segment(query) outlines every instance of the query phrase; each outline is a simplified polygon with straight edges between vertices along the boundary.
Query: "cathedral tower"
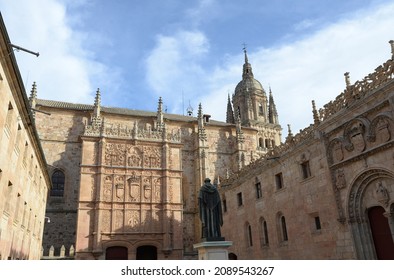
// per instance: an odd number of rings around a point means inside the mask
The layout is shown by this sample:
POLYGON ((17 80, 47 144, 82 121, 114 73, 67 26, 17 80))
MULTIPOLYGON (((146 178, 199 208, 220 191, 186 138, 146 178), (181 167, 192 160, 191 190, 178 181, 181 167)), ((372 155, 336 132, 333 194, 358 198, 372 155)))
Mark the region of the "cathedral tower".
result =
POLYGON ((265 150, 281 143, 281 128, 278 119, 278 115, 271 89, 270 89, 268 98, 266 92, 260 82, 254 78, 251 64, 249 62, 246 49, 244 49, 244 60, 242 79, 236 87, 232 99, 234 116, 233 118, 229 118, 231 104, 227 104, 227 122, 231 122, 239 117, 242 126, 254 128, 259 131, 258 136, 257 143, 257 147, 265 150))

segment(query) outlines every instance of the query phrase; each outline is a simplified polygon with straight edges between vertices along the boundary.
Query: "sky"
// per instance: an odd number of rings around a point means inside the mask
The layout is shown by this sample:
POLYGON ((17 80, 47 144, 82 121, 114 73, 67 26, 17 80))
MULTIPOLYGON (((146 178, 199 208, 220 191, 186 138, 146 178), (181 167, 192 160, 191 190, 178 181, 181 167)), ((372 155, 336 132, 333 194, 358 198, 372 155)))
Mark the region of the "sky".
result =
POLYGON ((198 104, 202 104, 203 111, 217 121, 225 121, 228 94, 232 95, 237 84, 242 78, 242 68, 244 61, 243 48, 245 43, 255 79, 259 80, 267 92, 271 88, 283 130, 283 140, 287 134, 287 124, 291 125, 292 132, 296 133, 313 122, 311 101, 315 99, 316 107, 320 108, 340 94, 345 88, 344 72, 350 72, 351 84, 362 79, 391 57, 391 50, 388 41, 394 38, 394 1, 384 0, 208 0, 147 0, 143 1, 129 0, 0 0, 0 9, 12 43, 40 54, 38 57, 22 51, 14 51, 27 92, 30 92, 33 82, 37 82, 38 98, 88 104, 93 104, 96 91, 100 88, 103 106, 156 111, 159 96, 163 98, 164 106, 168 113, 186 114, 186 109, 190 104, 196 116, 198 104))

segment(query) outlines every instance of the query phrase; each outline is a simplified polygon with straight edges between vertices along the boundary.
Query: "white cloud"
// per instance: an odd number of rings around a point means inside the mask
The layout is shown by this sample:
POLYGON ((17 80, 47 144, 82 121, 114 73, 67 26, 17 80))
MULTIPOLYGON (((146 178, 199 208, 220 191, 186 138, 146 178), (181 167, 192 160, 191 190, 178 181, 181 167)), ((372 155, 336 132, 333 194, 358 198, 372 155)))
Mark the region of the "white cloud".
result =
MULTIPOLYGON (((269 48, 263 48, 253 53, 249 53, 249 61, 253 67, 255 78, 259 80, 267 92, 269 84, 271 86, 279 115, 279 120, 284 130, 284 137, 287 133, 286 125, 291 124, 293 132, 306 127, 313 122, 311 100, 315 100, 318 108, 332 100, 344 90, 345 86, 343 74, 349 70, 352 84, 370 73, 378 66, 391 57, 388 41, 394 38, 394 19, 392 15, 394 11, 394 4, 379 7, 374 10, 364 10, 350 16, 346 19, 330 25, 299 41, 269 48)), ((221 67, 210 77, 211 83, 210 94, 203 98, 203 104, 204 112, 210 113, 214 119, 225 120, 225 112, 227 96, 227 87, 234 91, 234 83, 222 78, 227 76, 230 78, 234 77, 234 68, 238 69, 238 82, 241 78, 243 59, 241 54, 225 65, 221 67), (216 108, 221 108, 220 112, 216 108)))
POLYGON ((15 0, 11 1, 1 0, 2 14, 12 43, 33 51, 41 53, 39 58, 23 52, 15 52, 27 93, 29 92, 33 82, 37 81, 39 98, 86 103, 92 103, 95 89, 91 84, 92 76, 102 76, 105 67, 92 59, 90 53, 83 49, 84 34, 77 32, 71 28, 66 6, 62 1, 52 0, 43 0, 31 1, 15 0))
POLYGON ((157 96, 162 96, 165 103, 168 99, 174 107, 169 110, 180 112, 180 107, 182 102, 181 97, 184 91, 187 97, 191 88, 195 92, 197 88, 201 87, 201 83, 206 79, 206 74, 200 63, 209 49, 209 44, 205 36, 200 32, 180 31, 172 36, 167 36, 161 35, 157 36, 157 43, 155 47, 146 59, 146 64, 147 74, 146 78, 149 85, 157 96))

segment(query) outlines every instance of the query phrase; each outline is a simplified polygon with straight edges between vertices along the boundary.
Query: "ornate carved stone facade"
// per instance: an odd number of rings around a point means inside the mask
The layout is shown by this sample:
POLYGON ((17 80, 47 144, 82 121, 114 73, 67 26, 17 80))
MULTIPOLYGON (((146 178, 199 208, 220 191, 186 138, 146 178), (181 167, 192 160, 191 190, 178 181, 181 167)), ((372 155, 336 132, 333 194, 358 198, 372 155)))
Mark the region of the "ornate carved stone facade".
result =
MULTIPOLYGON (((349 73, 345 73, 347 89, 334 100, 318 111, 312 101, 314 124, 294 136, 290 132, 285 142, 238 172, 222 183, 221 194, 225 202, 227 210, 224 216, 224 227, 223 232, 227 239, 236 241, 230 251, 242 259, 394 259, 394 157, 393 140, 394 126, 394 52, 393 57, 362 80, 350 85, 349 73)), ((393 50, 394 41, 390 41, 393 50)))
MULTIPOLYGON (((45 228, 44 251, 49 251, 52 245, 59 252, 63 244, 67 248, 74 244, 76 259, 100 259, 111 258, 107 253, 117 247, 127 248, 127 259, 139 259, 139 248, 149 246, 155 247, 157 259, 195 259, 197 252, 193 250, 193 244, 200 240, 199 219, 197 215, 197 193, 205 178, 209 177, 217 183, 236 172, 281 142, 281 128, 277 121, 277 115, 271 92, 270 102, 273 119, 268 117, 268 99, 260 83, 256 82, 247 88, 239 87, 236 93, 237 98, 247 93, 250 99, 263 98, 265 117, 254 119, 242 125, 239 117, 235 116, 236 122, 226 123, 208 119, 200 103, 197 117, 167 114, 163 112, 161 98, 159 99, 157 112, 150 112, 101 107, 101 92, 97 90, 94 105, 72 104, 63 102, 35 99, 35 108, 50 113, 37 115, 37 124, 47 158, 52 167, 50 171, 61 170, 65 173, 64 197, 48 197, 47 215, 54 221, 45 228)), ((245 52, 245 65, 251 69, 245 52)), ((244 76, 242 84, 251 77, 244 76)), ((242 107, 247 111, 254 108, 242 107)), ((238 106, 234 100, 234 107, 238 106)))

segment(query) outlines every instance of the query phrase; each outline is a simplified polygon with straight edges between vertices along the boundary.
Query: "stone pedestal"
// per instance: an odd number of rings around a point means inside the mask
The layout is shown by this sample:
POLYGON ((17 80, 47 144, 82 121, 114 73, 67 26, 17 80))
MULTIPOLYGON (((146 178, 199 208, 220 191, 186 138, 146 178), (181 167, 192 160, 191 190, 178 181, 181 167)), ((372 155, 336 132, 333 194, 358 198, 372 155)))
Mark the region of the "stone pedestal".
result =
POLYGON ((198 259, 201 260, 228 260, 228 252, 227 248, 231 246, 232 246, 232 241, 203 241, 205 242, 198 243, 193 245, 194 249, 198 249, 198 259))

